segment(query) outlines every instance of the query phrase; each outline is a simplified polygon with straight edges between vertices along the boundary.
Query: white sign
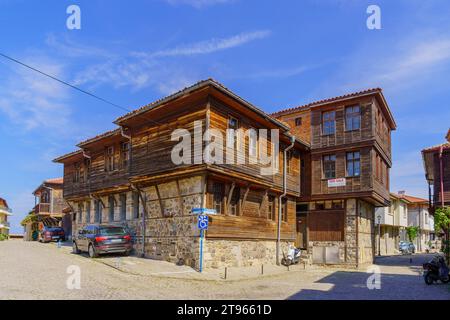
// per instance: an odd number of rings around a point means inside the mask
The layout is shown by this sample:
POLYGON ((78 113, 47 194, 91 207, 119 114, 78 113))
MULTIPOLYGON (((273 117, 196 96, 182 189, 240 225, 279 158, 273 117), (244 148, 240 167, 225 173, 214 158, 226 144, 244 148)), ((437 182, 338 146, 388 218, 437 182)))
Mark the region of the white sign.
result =
POLYGON ((346 179, 344 178, 339 178, 335 179, 329 179, 328 182, 328 187, 335 187, 346 186, 346 179))

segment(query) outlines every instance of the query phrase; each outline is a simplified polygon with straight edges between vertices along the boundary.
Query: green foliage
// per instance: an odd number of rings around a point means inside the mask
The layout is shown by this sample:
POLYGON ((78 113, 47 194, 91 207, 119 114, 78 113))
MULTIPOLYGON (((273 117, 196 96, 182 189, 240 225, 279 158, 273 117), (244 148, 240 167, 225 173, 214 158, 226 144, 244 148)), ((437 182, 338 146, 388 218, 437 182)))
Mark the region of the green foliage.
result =
POLYGON ((8 236, 4 234, 0 234, 0 241, 3 241, 8 239, 9 237, 8 236))
POLYGON ((448 228, 450 224, 450 208, 448 207, 443 207, 445 208, 440 208, 436 209, 434 216, 435 231, 438 233, 442 231, 446 231, 448 228))
POLYGON ((419 230, 419 227, 417 226, 409 226, 411 227, 406 227, 406 231, 410 242, 412 242, 417 238, 419 230))

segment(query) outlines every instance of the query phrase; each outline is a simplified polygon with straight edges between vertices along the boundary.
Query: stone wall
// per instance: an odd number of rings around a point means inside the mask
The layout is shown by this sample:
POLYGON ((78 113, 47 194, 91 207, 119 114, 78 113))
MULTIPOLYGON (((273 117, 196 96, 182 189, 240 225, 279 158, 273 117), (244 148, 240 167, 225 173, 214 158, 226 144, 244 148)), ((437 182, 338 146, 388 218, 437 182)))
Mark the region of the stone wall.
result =
POLYGON ((375 240, 374 225, 375 207, 368 203, 358 199, 359 214, 358 221, 358 246, 359 258, 358 260, 359 266, 373 263, 375 254, 375 240))
MULTIPOLYGON (((209 239, 207 238, 204 243, 204 267, 209 268, 236 267, 247 266, 257 266, 263 264, 276 264, 276 241, 239 240, 231 240, 209 239)), ((287 252, 287 242, 281 242, 280 262, 282 258, 282 252, 287 252)))

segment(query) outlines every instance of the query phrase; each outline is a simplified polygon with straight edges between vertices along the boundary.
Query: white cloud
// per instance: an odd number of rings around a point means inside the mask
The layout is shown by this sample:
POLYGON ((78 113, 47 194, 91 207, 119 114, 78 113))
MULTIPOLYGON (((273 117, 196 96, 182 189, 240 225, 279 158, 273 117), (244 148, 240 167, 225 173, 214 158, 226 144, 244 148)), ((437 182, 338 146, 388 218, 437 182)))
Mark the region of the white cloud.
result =
POLYGON ((180 5, 188 5, 198 9, 215 5, 222 4, 230 3, 236 1, 234 0, 166 0, 164 1, 170 4, 175 6, 180 5))
POLYGON ((225 38, 215 38, 203 41, 178 46, 174 48, 147 53, 143 52, 133 52, 128 56, 120 59, 116 58, 108 59, 106 62, 89 66, 77 74, 74 79, 75 85, 86 85, 95 86, 106 83, 116 88, 125 87, 130 87, 134 90, 138 90, 146 87, 154 87, 162 93, 167 94, 179 89, 198 80, 198 71, 189 71, 186 66, 175 60, 170 60, 171 58, 191 56, 211 54, 216 52, 234 48, 244 45, 250 42, 266 38, 270 35, 270 31, 266 30, 260 30, 251 32, 243 32, 233 36, 225 38))
MULTIPOLYGON (((68 95, 68 89, 53 80, 28 69, 19 66, 13 68, 11 73, 0 86, 0 112, 2 112, 16 125, 20 127, 20 131, 28 131, 36 129, 52 129, 55 133, 59 134, 67 131, 71 111, 66 102, 68 95)), ((50 62, 46 59, 26 59, 26 63, 55 76, 59 77, 63 75, 63 66, 59 64, 50 62)))
POLYGON ((226 38, 215 38, 208 40, 186 45, 177 47, 176 48, 159 51, 150 54, 140 53, 136 53, 136 56, 149 57, 157 58, 162 57, 189 56, 195 55, 208 54, 240 46, 252 41, 262 39, 267 37, 272 33, 267 30, 258 30, 260 31, 249 32, 245 32, 226 38))

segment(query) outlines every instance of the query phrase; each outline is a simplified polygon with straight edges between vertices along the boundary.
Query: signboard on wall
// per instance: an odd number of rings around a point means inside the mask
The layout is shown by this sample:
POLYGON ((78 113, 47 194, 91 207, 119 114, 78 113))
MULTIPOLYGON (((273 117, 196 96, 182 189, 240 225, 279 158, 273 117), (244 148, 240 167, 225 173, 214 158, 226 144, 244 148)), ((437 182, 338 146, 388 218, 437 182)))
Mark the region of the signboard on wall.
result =
POLYGON ((339 178, 335 179, 329 179, 328 182, 328 187, 337 187, 346 186, 346 179, 344 178, 339 178))
POLYGON ((192 211, 193 214, 215 214, 217 213, 215 209, 201 208, 193 208, 192 211))

